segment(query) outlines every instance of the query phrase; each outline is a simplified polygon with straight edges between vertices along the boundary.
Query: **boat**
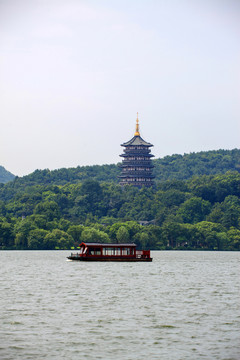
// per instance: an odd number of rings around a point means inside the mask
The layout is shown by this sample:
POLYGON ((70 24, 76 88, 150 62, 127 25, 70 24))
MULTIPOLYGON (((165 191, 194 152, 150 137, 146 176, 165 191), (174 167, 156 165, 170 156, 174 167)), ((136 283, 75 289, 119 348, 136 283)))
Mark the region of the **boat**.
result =
POLYGON ((150 256, 150 250, 136 250, 136 244, 132 243, 115 244, 109 243, 102 244, 100 243, 92 243, 82 242, 80 245, 80 250, 76 253, 71 253, 71 255, 67 257, 69 260, 82 261, 105 261, 128 262, 150 262, 153 260, 150 256))

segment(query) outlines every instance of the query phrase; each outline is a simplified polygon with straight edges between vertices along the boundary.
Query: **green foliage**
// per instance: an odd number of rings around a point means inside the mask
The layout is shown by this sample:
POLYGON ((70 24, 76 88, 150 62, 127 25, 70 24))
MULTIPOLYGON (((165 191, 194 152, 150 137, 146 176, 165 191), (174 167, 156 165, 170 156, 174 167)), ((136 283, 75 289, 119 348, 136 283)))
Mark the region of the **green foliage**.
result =
POLYGON ((180 215, 184 223, 196 223, 204 220, 211 210, 211 203, 198 197, 192 197, 179 206, 179 208, 177 212, 178 215, 180 215))
POLYGON ((58 204, 54 201, 45 201, 40 203, 35 207, 34 212, 34 214, 47 216, 46 217, 49 222, 60 217, 60 214, 58 204))
POLYGON ((10 248, 14 246, 14 237, 15 239, 14 232, 14 227, 12 223, 7 221, 8 220, 4 218, 0 218, 0 246, 4 249, 10 248))
POLYGON ((233 227, 227 232, 227 238, 228 238, 230 242, 229 246, 226 246, 226 249, 233 250, 240 250, 240 230, 233 227))
POLYGON ((15 240, 15 244, 17 249, 23 249, 28 248, 28 237, 31 231, 35 229, 36 229, 36 225, 34 223, 31 218, 26 218, 28 219, 25 219, 16 223, 14 230, 16 235, 15 240))
POLYGON ((49 250, 57 248, 58 249, 70 249, 74 244, 73 238, 67 233, 63 231, 58 229, 54 229, 52 232, 48 232, 45 237, 43 241, 44 247, 45 249, 49 249, 49 250))
POLYGON ((82 225, 72 225, 68 228, 67 232, 73 239, 76 244, 80 243, 81 239, 81 235, 83 230, 84 230, 84 226, 82 225))
POLYGON ((44 249, 45 247, 45 238, 48 233, 49 232, 43 229, 34 229, 29 232, 28 239, 28 248, 33 250, 37 250, 44 249))
POLYGON ((117 243, 128 243, 129 241, 129 233, 126 227, 125 226, 121 226, 117 231, 116 235, 117 243))
POLYGON ((42 171, 38 170, 27 177, 19 178, 0 186, 0 249, 60 249, 77 247, 81 241, 92 242, 135 242, 139 248, 154 249, 197 249, 220 250, 240 250, 240 175, 238 171, 232 171, 224 172, 229 164, 237 168, 237 163, 239 159, 239 150, 225 151, 216 152, 209 152, 190 155, 167 157, 162 165, 169 167, 169 178, 165 181, 158 182, 156 187, 139 189, 129 186, 122 188, 111 180, 110 171, 114 166, 103 166, 112 182, 104 182, 104 172, 98 167, 89 167, 73 169, 63 169, 53 172, 46 170, 42 171), (212 175, 194 176, 186 180, 172 176, 170 169, 174 169, 176 175, 179 169, 186 169, 185 164, 195 175, 200 169, 212 169, 212 175), (215 176, 211 163, 219 171, 215 176), (101 175, 101 181, 97 181, 98 171, 101 175), (223 162, 226 167, 220 167, 223 162), (199 165, 204 162, 205 167, 199 165), (193 170, 195 165, 198 170, 193 170))
POLYGON ((240 171, 240 149, 234 149, 232 150, 222 150, 193 153, 181 155, 177 155, 167 156, 162 159, 157 159, 153 161, 155 168, 155 175, 157 180, 167 180, 171 179, 186 180, 192 178, 193 176, 208 175, 224 174, 228 171, 240 171))
POLYGON ((104 232, 90 227, 86 227, 83 231, 81 235, 81 241, 86 242, 94 242, 105 243, 109 243, 109 236, 104 232))

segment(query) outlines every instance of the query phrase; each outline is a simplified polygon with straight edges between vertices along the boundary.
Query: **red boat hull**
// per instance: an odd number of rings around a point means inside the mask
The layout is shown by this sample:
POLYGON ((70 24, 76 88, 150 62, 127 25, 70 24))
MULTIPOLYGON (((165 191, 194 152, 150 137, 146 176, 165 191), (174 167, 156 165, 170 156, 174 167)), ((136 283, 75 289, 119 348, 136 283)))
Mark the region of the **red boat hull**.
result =
POLYGON ((152 258, 126 258, 120 257, 122 258, 110 257, 96 257, 90 256, 92 257, 85 256, 87 257, 75 256, 69 256, 68 258, 69 260, 78 261, 87 261, 110 262, 152 262, 152 258))

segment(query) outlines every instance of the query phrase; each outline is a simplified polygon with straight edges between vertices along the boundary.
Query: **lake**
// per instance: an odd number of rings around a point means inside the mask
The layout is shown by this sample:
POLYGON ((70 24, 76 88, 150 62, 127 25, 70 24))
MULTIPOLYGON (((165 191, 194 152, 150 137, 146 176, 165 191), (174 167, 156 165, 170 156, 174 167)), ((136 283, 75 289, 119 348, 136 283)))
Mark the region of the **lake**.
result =
POLYGON ((1 315, 0 338, 0 360, 21 359, 65 359, 144 360, 164 360, 209 359, 234 360, 240 359, 240 311, 239 306, 240 284, 239 280, 240 260, 240 252, 222 252, 152 251, 153 263, 115 263, 73 262, 66 259, 71 251, 0 251, 1 277, 0 307, 1 315))

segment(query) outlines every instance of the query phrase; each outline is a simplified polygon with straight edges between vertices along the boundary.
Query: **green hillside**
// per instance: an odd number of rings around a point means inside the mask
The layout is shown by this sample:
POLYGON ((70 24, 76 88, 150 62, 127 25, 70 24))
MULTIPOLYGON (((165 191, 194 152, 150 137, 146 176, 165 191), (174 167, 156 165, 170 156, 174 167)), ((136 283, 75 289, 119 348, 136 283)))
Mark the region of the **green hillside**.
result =
POLYGON ((165 158, 154 160, 156 180, 160 181, 165 180, 177 179, 182 180, 186 180, 192 178, 193 176, 206 175, 224 174, 228 171, 236 171, 240 172, 240 149, 235 149, 231 150, 223 150, 209 151, 179 155, 178 154, 164 157, 165 158))
POLYGON ((15 176, 4 168, 3 166, 0 166, 0 183, 6 183, 14 179, 15 176))
MULTIPOLYGON (((176 179, 177 180, 187 180, 194 176, 203 175, 225 174, 228 171, 240 171, 240 149, 234 149, 232 150, 224 150, 210 151, 180 155, 173 155, 153 160, 155 166, 154 173, 157 183, 163 181, 176 179)), ((120 168, 115 164, 106 165, 80 166, 74 168, 64 168, 51 171, 47 169, 43 170, 37 170, 30 174, 21 178, 17 178, 16 186, 23 186, 40 184, 50 185, 48 184, 61 185, 69 183, 76 183, 81 182, 90 178, 102 182, 118 182, 118 176, 120 173, 120 168)))
POLYGON ((156 168, 156 187, 139 189, 131 186, 122 187, 116 182, 119 169, 116 165, 93 166, 51 171, 47 170, 37 170, 32 174, 0 185, 0 249, 67 249, 78 246, 80 241, 114 242, 135 242, 139 248, 159 249, 214 250, 240 250, 240 191, 239 150, 219 150, 186 155, 175 155, 155 160, 156 168))

